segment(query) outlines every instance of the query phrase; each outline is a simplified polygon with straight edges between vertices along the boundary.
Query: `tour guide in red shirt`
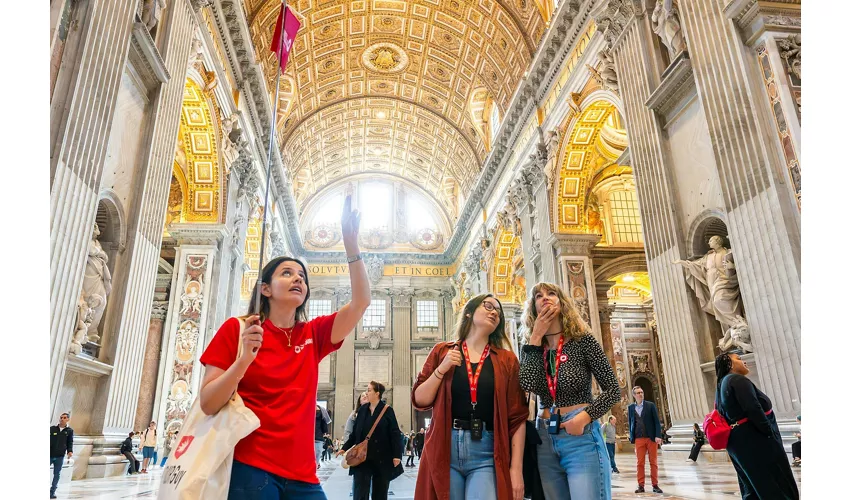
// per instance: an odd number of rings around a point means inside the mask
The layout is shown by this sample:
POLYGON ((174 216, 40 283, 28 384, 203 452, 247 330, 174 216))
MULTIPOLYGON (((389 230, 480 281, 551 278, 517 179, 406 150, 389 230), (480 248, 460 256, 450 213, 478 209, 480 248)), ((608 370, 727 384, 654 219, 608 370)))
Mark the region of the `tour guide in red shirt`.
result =
MULTIPOLYGON (((344 244, 350 268, 352 299, 335 313, 306 321, 306 306, 310 293, 306 267, 299 261, 288 257, 276 257, 262 270, 261 311, 249 311, 248 326, 239 339, 239 322, 233 317, 223 324, 201 357, 206 369, 200 394, 201 409, 207 414, 213 414, 223 407, 237 387, 243 402, 260 418, 261 426, 237 444, 235 449, 229 494, 229 499, 296 499, 300 500, 327 499, 317 479, 313 439, 319 361, 338 348, 360 320, 370 303, 370 288, 366 269, 358 249, 359 212, 351 209, 351 199, 349 195, 345 200, 341 222, 344 244), (237 360, 238 342, 242 342, 244 352, 237 360)), ((253 297, 250 308, 255 308, 253 297)))

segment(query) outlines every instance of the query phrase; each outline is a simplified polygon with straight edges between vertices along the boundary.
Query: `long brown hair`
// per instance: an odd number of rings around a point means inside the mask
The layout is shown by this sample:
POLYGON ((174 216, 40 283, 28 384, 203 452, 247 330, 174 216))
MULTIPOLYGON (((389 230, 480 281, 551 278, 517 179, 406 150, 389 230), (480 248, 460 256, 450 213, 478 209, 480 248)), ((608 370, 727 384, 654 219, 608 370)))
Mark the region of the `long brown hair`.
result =
POLYGON ((491 345, 503 349, 511 349, 511 343, 505 331, 505 319, 501 302, 491 294, 487 293, 477 295, 471 298, 464 307, 455 328, 455 337, 460 342, 466 339, 472 327, 474 314, 478 307, 483 303, 486 298, 491 297, 499 303, 499 322, 493 332, 489 335, 488 342, 491 345))
MULTIPOLYGON (((306 308, 310 297, 310 287, 307 269, 303 262, 295 258, 282 256, 273 259, 264 266, 262 273, 262 283, 269 286, 273 276, 278 266, 284 262, 295 262, 300 265, 304 272, 304 280, 307 290, 304 301, 301 305, 296 308, 295 318, 296 322, 307 322, 307 316, 306 308)), ((262 291, 255 286, 250 301, 247 316, 259 314, 261 324, 269 316, 270 308, 270 302, 267 296, 261 295, 260 311, 255 311, 257 295, 262 291)))
POLYGON ((525 307, 523 315, 524 333, 526 337, 530 336, 538 315, 536 308, 535 298, 538 292, 547 291, 554 291, 558 297, 560 304, 560 308, 562 335, 566 338, 579 338, 591 332, 590 328, 586 322, 582 319, 578 310, 573 300, 565 295, 562 289, 557 285, 551 283, 541 282, 534 286, 525 307))

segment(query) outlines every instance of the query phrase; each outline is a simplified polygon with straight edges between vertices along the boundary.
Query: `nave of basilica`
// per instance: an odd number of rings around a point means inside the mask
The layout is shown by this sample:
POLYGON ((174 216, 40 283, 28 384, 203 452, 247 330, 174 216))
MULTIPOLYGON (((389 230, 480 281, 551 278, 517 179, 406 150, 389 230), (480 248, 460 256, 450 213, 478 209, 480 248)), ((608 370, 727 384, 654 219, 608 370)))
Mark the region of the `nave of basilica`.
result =
MULTIPOLYGON (((371 380, 382 381, 403 433, 428 427, 432 413, 413 409, 410 393, 433 345, 453 338, 458 311, 477 293, 492 293, 502 304, 515 352, 527 341, 522 314, 535 283, 556 282, 570 296, 612 365, 622 396, 609 412, 617 418, 617 462, 635 470, 626 412, 636 385, 654 402, 669 440, 661 449, 669 498, 717 498, 739 494, 727 453, 704 446, 698 464, 684 465, 693 441, 693 423, 701 423, 715 403, 715 356, 739 348, 757 387, 770 397, 789 460, 801 406, 801 72, 801 0, 289 0, 288 5, 301 24, 279 83, 277 56, 271 50, 281 0, 50 0, 50 425, 67 411, 74 433, 73 458, 63 466, 59 494, 96 499, 97 480, 125 474, 128 460, 118 450, 127 435, 157 421, 159 456, 197 398, 204 369, 199 357, 225 319, 246 313, 261 262, 286 254, 306 262, 310 286, 308 318, 329 314, 350 300, 352 292, 339 218, 346 195, 362 213, 359 240, 371 287, 371 305, 347 341, 319 364, 317 400, 331 415, 330 435, 341 438, 347 417, 371 380)), ((614 498, 632 498, 633 479, 615 478, 614 498)), ((130 491, 150 496, 156 481, 130 491)))

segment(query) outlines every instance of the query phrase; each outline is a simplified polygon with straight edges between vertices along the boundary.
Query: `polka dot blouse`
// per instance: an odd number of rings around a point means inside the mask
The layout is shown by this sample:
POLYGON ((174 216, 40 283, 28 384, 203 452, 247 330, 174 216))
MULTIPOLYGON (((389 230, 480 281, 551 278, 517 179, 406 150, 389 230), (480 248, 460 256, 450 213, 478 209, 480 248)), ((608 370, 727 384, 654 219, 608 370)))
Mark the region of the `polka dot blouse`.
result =
POLYGON ((565 341, 560 355, 566 355, 566 361, 562 356, 557 378, 556 398, 554 405, 547 384, 544 361, 544 350, 543 346, 526 345, 522 348, 519 377, 521 387, 525 390, 537 394, 541 407, 565 407, 585 403, 590 404, 585 409, 592 420, 602 417, 620 398, 620 389, 614 372, 600 345, 590 333, 580 337, 565 341), (591 374, 595 377, 602 391, 597 399, 593 400, 591 374))

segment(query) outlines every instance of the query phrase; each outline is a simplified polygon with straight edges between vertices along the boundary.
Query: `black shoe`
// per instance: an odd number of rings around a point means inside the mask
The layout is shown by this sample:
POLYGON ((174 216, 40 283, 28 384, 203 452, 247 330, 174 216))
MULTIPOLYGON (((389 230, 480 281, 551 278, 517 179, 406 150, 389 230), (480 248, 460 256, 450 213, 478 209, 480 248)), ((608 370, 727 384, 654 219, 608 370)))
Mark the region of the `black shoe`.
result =
POLYGON ((621 472, 618 469, 614 468, 613 470, 612 468, 612 473, 614 473, 618 474, 621 472))
POLYGON ((645 493, 645 491, 644 486, 640 485, 642 486, 638 486, 638 487, 635 491, 635 493, 645 493))
POLYGON ((663 491, 657 486, 659 485, 653 485, 653 492, 656 493, 663 493, 663 491))

